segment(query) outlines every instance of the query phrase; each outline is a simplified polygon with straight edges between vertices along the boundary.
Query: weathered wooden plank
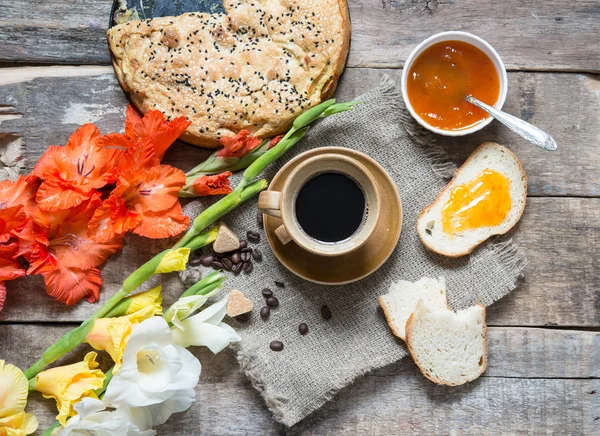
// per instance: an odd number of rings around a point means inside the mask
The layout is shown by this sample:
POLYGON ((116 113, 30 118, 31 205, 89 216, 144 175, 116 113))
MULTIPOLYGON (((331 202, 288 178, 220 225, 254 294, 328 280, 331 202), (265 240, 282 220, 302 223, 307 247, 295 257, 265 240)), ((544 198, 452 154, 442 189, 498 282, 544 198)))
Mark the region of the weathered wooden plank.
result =
MULTIPOLYGON (((531 145, 496 122, 476 134, 460 138, 437 137, 445 146, 455 162, 461 163, 472 150, 483 141, 494 141, 512 145, 524 164, 528 174, 530 195, 574 196, 600 196, 600 155, 596 152, 600 136, 600 79, 587 75, 523 73, 511 73, 509 77, 509 91, 506 110, 546 129, 557 139, 560 148, 555 152, 545 152, 531 145)), ((48 145, 64 143, 72 131, 85 122, 96 122, 103 132, 121 129, 126 100, 109 67, 33 67, 0 70, 0 104, 12 108, 14 113, 22 115, 18 118, 4 119, 0 111, 0 132, 10 133, 21 138, 27 148, 27 166, 31 168, 48 145), (82 76, 88 69, 89 76, 82 76), (102 74, 102 68, 106 68, 106 74, 102 74), (59 77, 61 70, 65 77, 59 77)), ((337 95, 340 100, 349 100, 377 85, 384 74, 388 74, 399 83, 401 70, 348 69, 343 77, 337 95)), ((192 146, 178 145, 167 155, 170 162, 184 169, 190 168, 206 154, 192 146)))
MULTIPOLYGON (((543 2, 514 0, 499 2, 492 0, 464 0, 459 2, 439 0, 348 0, 353 30, 352 45, 348 65, 352 67, 401 67, 413 47, 430 35, 443 30, 462 30, 472 32, 488 40, 499 51, 509 69, 568 71, 600 71, 600 61, 595 50, 600 42, 600 8, 595 0, 572 2, 553 0, 543 2)), ((103 0, 94 2, 57 0, 51 3, 22 0, 2 0, 0 8, 0 62, 42 62, 56 64, 107 64, 109 60, 105 37, 112 0, 103 0)))
MULTIPOLYGON (((273 422, 261 399, 238 369, 234 358, 225 352, 215 356, 205 350, 193 349, 203 364, 203 373, 197 390, 198 400, 189 412, 173 418, 159 430, 159 434, 197 435, 202 434, 304 434, 308 435, 337 434, 367 435, 412 434, 537 434, 549 431, 560 434, 594 434, 600 431, 600 382, 597 378, 600 359, 598 348, 600 333, 521 328, 490 328, 488 371, 481 378, 465 386, 454 388, 437 386, 425 379, 408 358, 400 362, 370 373, 345 390, 313 416, 288 431, 273 422)), ((65 331, 67 327, 30 325, 13 325, 1 327, 9 341, 0 341, 0 356, 22 368, 31 363, 47 344, 65 331)), ((35 394, 30 401, 28 410, 36 413, 43 427, 51 423, 55 414, 54 405, 35 394)), ((76 356, 71 356, 61 363, 73 362, 82 356, 84 349, 76 356)))

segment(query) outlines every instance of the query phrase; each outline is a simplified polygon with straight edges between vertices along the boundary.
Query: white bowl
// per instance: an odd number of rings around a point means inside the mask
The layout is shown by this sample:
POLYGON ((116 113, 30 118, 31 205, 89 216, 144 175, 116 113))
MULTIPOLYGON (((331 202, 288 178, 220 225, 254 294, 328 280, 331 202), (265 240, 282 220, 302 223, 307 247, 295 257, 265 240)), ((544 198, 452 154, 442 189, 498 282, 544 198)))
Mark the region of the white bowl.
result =
POLYGON ((490 123, 494 119, 490 116, 467 128, 455 130, 447 130, 434 127, 429 124, 418 115, 414 110, 408 98, 407 91, 407 77, 414 61, 422 52, 434 44, 445 41, 453 41, 457 40, 471 44, 483 51, 492 61, 499 78, 499 98, 493 107, 501 109, 505 101, 507 93, 507 73, 503 62, 498 54, 491 45, 479 37, 470 33, 459 31, 449 31, 436 34, 426 39, 415 48, 408 57, 403 69, 401 88, 403 98, 406 106, 412 116, 420 125, 433 132, 441 135, 450 136, 463 136, 480 130, 490 123))

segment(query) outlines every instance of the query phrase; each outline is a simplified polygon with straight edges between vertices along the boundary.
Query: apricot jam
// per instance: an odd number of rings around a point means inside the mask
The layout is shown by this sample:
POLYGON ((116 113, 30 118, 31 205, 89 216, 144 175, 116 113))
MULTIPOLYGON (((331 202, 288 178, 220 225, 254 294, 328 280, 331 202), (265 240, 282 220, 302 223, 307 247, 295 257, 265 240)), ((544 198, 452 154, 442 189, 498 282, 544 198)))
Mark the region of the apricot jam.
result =
POLYGON ((479 176, 465 184, 454 187, 448 200, 442 210, 442 230, 446 233, 451 235, 463 231, 486 227, 496 226, 502 223, 510 211, 512 206, 510 194, 510 181, 505 175, 490 169, 485 169, 479 176))
POLYGON ((458 130, 467 128, 486 118, 488 113, 463 100, 469 94, 493 107, 499 98, 500 84, 499 78, 493 62, 483 51, 471 44, 460 41, 445 41, 433 45, 422 52, 414 61, 409 72, 407 82, 407 94, 413 109, 424 121, 434 127, 446 130, 458 130))

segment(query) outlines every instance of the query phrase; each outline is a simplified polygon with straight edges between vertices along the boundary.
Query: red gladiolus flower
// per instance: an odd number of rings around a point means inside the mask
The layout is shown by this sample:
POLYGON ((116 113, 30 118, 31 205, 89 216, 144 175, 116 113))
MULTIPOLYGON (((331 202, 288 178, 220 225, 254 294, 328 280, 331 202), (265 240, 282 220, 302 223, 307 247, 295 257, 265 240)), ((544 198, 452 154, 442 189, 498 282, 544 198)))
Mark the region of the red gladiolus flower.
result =
POLYGON ((193 186, 194 191, 197 196, 205 196, 227 194, 233 191, 230 185, 229 177, 233 174, 228 171, 215 175, 205 175, 198 178, 194 181, 193 186))
POLYGON ((14 182, 8 180, 0 181, 0 243, 6 242, 20 230, 26 223, 29 215, 35 206, 35 198, 37 187, 35 180, 29 177, 21 176, 14 182))
POLYGON ((99 193, 94 193, 91 198, 73 208, 49 214, 38 208, 33 211, 30 222, 19 235, 20 246, 18 251, 31 263, 27 274, 40 274, 44 277, 47 293, 71 306, 84 297, 91 302, 97 301, 102 282, 98 268, 108 257, 120 249, 122 245, 122 238, 115 237, 101 243, 92 240, 87 233, 88 224, 97 208, 102 204, 99 193))
POLYGON ((78 206, 107 184, 115 182, 117 173, 115 166, 119 151, 106 149, 101 147, 100 134, 96 126, 92 124, 85 124, 72 134, 65 147, 53 146, 49 147, 35 167, 32 174, 44 180, 37 192, 36 199, 39 207, 46 212, 54 212, 78 206))
POLYGON ((253 150, 261 144, 262 140, 255 136, 251 136, 249 130, 242 130, 234 137, 224 137, 220 139, 220 143, 225 147, 217 153, 217 156, 222 157, 234 157, 241 158, 253 150))
POLYGON ((178 194, 185 183, 186 177, 182 171, 168 165, 161 165, 142 171, 128 171, 120 176, 115 189, 104 203, 98 208, 89 224, 89 234, 94 240, 102 242, 123 234, 130 230, 139 235, 151 238, 163 238, 176 235, 187 229, 190 219, 184 215, 178 200, 178 194))
POLYGON ((120 171, 132 170, 159 165, 166 151, 172 144, 192 123, 184 117, 179 117, 168 122, 162 112, 155 110, 149 111, 142 117, 130 104, 127 109, 124 134, 113 133, 106 135, 102 138, 103 144, 107 149, 117 149, 122 151, 118 166, 120 171))

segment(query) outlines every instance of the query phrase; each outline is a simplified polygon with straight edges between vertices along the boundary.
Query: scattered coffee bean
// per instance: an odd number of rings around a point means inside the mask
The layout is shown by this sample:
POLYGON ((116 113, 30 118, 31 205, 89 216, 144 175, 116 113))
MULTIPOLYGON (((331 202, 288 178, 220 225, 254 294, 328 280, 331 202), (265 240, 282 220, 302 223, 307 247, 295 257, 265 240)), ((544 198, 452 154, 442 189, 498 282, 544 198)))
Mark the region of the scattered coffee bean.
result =
POLYGON ((239 249, 243 249, 247 247, 247 241, 245 240, 241 240, 240 242, 239 249))
POLYGON ((308 332, 308 327, 306 323, 300 323, 298 329, 300 334, 302 335, 306 335, 308 332))
POLYGON ((250 252, 245 252, 241 253, 241 260, 244 262, 249 262, 251 258, 251 256, 250 252))
POLYGON ((268 288, 266 288, 262 290, 262 293, 263 297, 267 298, 273 296, 273 291, 268 288))
POLYGON ((255 248, 251 253, 252 257, 258 262, 262 261, 262 254, 260 250, 261 249, 255 248))
POLYGON ((221 262, 217 261, 213 261, 211 264, 211 265, 213 268, 218 270, 223 269, 223 264, 221 262))
POLYGON ((247 273, 249 274, 250 273, 253 271, 253 264, 250 262, 245 262, 244 265, 243 270, 247 273))
POLYGON ((246 247, 242 249, 239 251, 242 253, 248 253, 252 252, 252 248, 248 247, 246 247))
POLYGON ((252 242, 256 243, 260 241, 260 235, 258 232, 249 230, 247 233, 247 239, 251 242, 252 242))
POLYGON ((241 261, 241 257, 239 252, 234 252, 231 257, 231 262, 235 264, 239 264, 241 261))
POLYGON ((215 256, 216 260, 221 261, 225 256, 224 254, 216 253, 215 256))
POLYGON ((260 211, 258 211, 257 214, 257 222, 260 227, 264 226, 263 225, 263 213, 260 211))
POLYGON ((215 259, 216 258, 212 255, 203 256, 201 262, 203 266, 207 267, 211 266, 212 263, 215 259))
POLYGON ((274 351, 282 351, 284 347, 284 346, 283 342, 279 341, 272 341, 270 344, 270 349, 274 351))
POLYGON ((235 317, 236 320, 240 322, 246 322, 250 320, 252 312, 249 312, 242 314, 235 317))
POLYGON ((325 320, 329 320, 332 318, 332 314, 331 310, 328 306, 324 305, 321 308, 321 315, 325 320))
POLYGON ((232 271, 236 276, 239 275, 242 270, 242 264, 240 263, 238 264, 234 264, 232 268, 232 271))
POLYGON ((261 318, 266 319, 270 316, 270 310, 271 310, 269 306, 265 306, 261 308, 260 313, 261 318))
POLYGON ((279 301, 276 297, 272 296, 271 296, 266 299, 266 304, 271 307, 278 307, 279 305, 279 301))
POLYGON ((226 270, 230 271, 232 268, 233 264, 231 260, 227 258, 223 258, 221 262, 226 270))
POLYGON ((276 281, 274 282, 276 286, 281 288, 285 288, 285 284, 283 282, 279 281, 276 281))
POLYGON ((189 265, 192 266, 199 266, 202 262, 202 258, 193 258, 189 261, 189 265))

